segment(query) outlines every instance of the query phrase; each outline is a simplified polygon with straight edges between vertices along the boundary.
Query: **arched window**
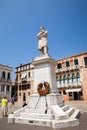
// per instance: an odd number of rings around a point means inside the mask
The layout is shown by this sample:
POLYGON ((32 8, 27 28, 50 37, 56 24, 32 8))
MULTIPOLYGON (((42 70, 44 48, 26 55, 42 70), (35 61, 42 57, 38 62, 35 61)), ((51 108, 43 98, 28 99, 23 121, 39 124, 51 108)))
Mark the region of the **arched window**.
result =
POLYGON ((77 85, 77 81, 75 73, 72 74, 72 79, 73 85, 77 85))
POLYGON ((63 77, 63 82, 65 87, 67 87, 68 86, 67 81, 67 76, 65 74, 63 77))
POLYGON ((61 87, 64 87, 63 78, 61 75, 61 87))
POLYGON ((28 72, 28 77, 31 77, 31 72, 28 72))
POLYGON ((62 81, 62 77, 60 75, 59 77, 59 85, 61 88, 62 81))
POLYGON ((69 83, 71 78, 71 77, 69 73, 67 76, 67 79, 69 83))
POLYGON ((75 59, 74 62, 75 65, 78 65, 78 59, 75 59))
POLYGON ((8 80, 10 80, 10 72, 8 72, 7 77, 8 80))
POLYGON ((60 79, 57 75, 56 79, 57 83, 57 87, 60 87, 60 79))
POLYGON ((79 71, 76 75, 77 81, 78 83, 80 80, 80 75, 79 71))
POLYGON ((62 64, 60 62, 58 65, 57 63, 57 68, 60 69, 62 68, 62 64))
POLYGON ((2 79, 5 79, 5 71, 3 71, 2 74, 2 79))
POLYGON ((70 65, 69 61, 66 61, 66 67, 69 67, 70 65))
POLYGON ((63 83, 65 83, 66 77, 66 75, 64 75, 63 78, 63 83))

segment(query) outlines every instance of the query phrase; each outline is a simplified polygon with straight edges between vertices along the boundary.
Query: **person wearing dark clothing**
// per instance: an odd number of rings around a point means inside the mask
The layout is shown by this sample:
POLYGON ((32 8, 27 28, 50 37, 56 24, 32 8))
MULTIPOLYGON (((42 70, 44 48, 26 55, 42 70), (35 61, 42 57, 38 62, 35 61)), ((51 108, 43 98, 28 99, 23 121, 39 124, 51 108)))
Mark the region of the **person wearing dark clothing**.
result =
POLYGON ((14 95, 11 99, 11 106, 9 107, 14 107, 15 105, 15 98, 14 95))
POLYGON ((25 107, 27 104, 25 100, 22 107, 25 107))

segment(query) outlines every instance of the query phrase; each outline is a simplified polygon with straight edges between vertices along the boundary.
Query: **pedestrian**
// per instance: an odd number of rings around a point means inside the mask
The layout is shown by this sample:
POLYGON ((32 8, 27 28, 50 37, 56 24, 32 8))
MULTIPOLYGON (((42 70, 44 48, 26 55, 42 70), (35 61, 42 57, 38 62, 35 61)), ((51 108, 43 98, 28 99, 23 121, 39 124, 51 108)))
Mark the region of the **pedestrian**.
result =
POLYGON ((22 107, 25 107, 27 104, 25 100, 22 107))
POLYGON ((2 116, 7 116, 8 108, 8 101, 6 95, 1 101, 1 106, 2 116))
POLYGON ((14 107, 15 105, 15 99, 14 94, 11 99, 11 106, 9 107, 14 107))

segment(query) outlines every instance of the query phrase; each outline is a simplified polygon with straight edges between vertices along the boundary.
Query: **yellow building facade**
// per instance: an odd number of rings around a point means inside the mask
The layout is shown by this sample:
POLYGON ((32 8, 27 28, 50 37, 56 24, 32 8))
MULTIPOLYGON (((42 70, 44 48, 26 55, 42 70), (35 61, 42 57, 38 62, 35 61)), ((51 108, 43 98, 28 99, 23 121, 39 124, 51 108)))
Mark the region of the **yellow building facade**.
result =
POLYGON ((32 93, 32 90, 33 86, 32 88, 34 81, 33 82, 34 72, 34 68, 32 64, 30 63, 26 64, 22 65, 22 63, 20 66, 16 67, 16 73, 15 71, 16 75, 15 84, 17 87, 17 95, 18 103, 21 104, 25 101, 28 103, 29 102, 29 98, 32 93))
POLYGON ((87 52, 83 52, 85 53, 82 53, 71 56, 61 59, 57 60, 56 72, 57 86, 59 91, 62 95, 63 96, 63 100, 87 100, 87 52))

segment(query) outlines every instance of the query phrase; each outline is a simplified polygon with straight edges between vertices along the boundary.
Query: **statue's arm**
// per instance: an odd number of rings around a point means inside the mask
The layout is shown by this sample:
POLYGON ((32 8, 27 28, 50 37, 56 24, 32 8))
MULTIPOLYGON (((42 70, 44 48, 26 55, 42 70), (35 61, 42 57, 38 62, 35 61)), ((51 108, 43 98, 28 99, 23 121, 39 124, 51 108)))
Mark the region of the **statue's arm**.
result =
POLYGON ((37 34, 38 39, 41 39, 43 37, 47 37, 48 35, 48 31, 44 31, 46 32, 41 32, 37 34))
POLYGON ((46 30, 43 34, 42 32, 42 37, 47 37, 48 36, 48 32, 46 30))
POLYGON ((41 37, 41 32, 37 34, 38 39, 41 39, 42 35, 41 37))

